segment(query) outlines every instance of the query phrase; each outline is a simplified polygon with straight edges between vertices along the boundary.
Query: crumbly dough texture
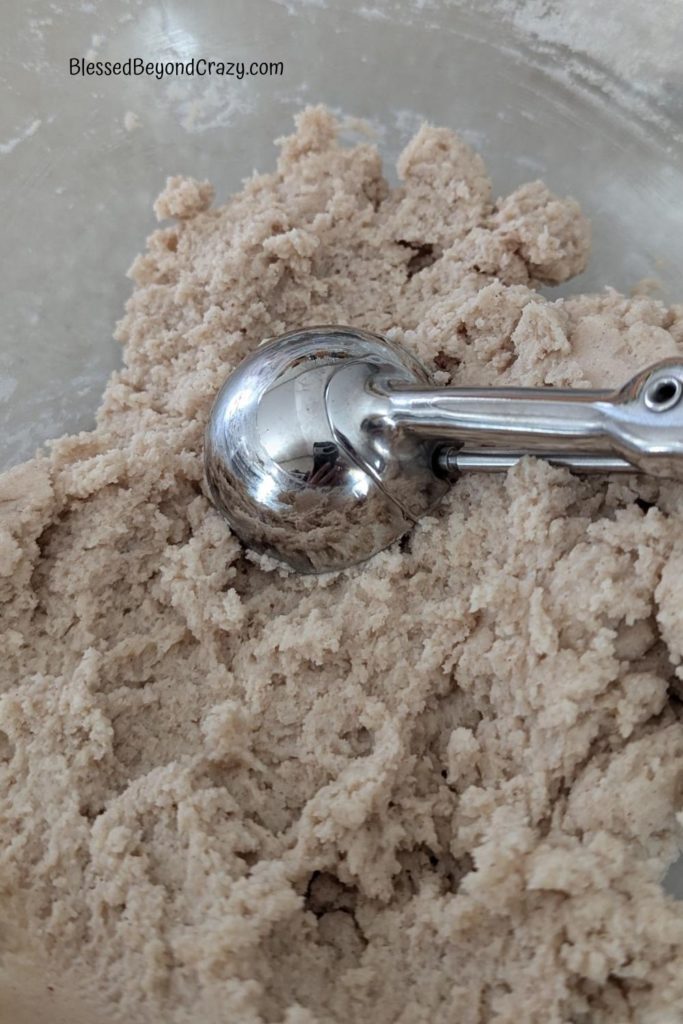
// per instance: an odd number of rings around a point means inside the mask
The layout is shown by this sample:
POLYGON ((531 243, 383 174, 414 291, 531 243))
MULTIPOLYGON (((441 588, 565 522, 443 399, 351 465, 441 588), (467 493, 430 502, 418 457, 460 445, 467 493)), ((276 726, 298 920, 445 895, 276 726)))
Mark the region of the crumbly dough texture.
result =
POLYGON ((563 281, 583 268, 590 244, 587 225, 574 200, 557 198, 536 181, 495 202, 482 160, 451 131, 424 125, 399 158, 400 187, 388 188, 373 145, 340 146, 335 119, 321 107, 306 110, 281 146, 277 172, 250 178, 241 193, 214 210, 210 185, 173 177, 156 203, 157 214, 176 219, 153 234, 130 272, 136 286, 118 330, 126 364, 109 382, 94 431, 56 441, 45 454, 0 477, 2 617, 0 943, 6 965, 31 957, 99 995, 107 1020, 216 1024, 489 1024, 667 1024, 683 1020, 683 909, 659 884, 677 849, 683 756, 679 692, 683 651, 683 485, 643 478, 583 479, 529 459, 503 478, 465 477, 409 538, 360 567, 323 577, 298 576, 245 549, 209 505, 202 483, 202 435, 213 396, 228 371, 264 338, 306 324, 341 322, 385 333, 413 349, 444 384, 617 385, 648 362, 683 350, 683 309, 613 292, 546 301, 535 286, 563 281))

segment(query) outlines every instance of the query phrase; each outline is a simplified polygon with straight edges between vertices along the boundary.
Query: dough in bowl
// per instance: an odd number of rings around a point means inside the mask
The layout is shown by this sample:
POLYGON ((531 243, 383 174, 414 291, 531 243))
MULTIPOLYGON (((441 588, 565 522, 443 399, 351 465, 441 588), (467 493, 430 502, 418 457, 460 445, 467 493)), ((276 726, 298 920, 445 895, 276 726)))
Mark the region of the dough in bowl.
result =
POLYGON ((0 809, 0 941, 4 1022, 103 1021, 228 1024, 662 1024, 683 1019, 683 908, 659 884, 678 850, 683 770, 680 686, 683 645, 683 484, 636 477, 583 479, 529 458, 504 477, 473 476, 457 482, 437 515, 422 521, 409 538, 358 568, 319 577, 297 575, 243 548, 208 502, 202 483, 202 435, 213 397, 228 372, 265 337, 310 324, 342 323, 388 334, 416 352, 441 383, 612 386, 658 358, 683 352, 683 308, 611 291, 550 301, 535 289, 581 272, 589 253, 589 229, 576 203, 533 181, 496 201, 482 160, 450 130, 424 125, 399 160, 400 187, 389 188, 373 145, 342 146, 332 114, 309 107, 281 146, 277 171, 251 178, 225 206, 213 207, 210 184, 172 177, 154 207, 163 222, 131 269, 135 287, 118 330, 125 364, 107 386, 94 431, 54 441, 46 452, 0 477, 0 809))

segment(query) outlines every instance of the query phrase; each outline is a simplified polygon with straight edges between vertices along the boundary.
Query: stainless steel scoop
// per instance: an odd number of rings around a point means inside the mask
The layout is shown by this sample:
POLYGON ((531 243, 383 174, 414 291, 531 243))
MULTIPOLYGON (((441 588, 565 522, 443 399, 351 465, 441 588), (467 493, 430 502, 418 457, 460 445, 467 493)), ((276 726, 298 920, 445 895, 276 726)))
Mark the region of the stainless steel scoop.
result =
POLYGON ((410 530, 417 520, 436 506, 454 478, 464 471, 499 472, 529 453, 582 473, 644 472, 664 477, 683 477, 683 360, 668 359, 643 371, 618 390, 590 390, 502 388, 434 388, 424 367, 402 347, 376 334, 340 326, 322 326, 295 331, 263 344, 228 377, 215 400, 205 437, 205 473, 212 500, 242 541, 307 573, 339 569, 367 559, 410 530))

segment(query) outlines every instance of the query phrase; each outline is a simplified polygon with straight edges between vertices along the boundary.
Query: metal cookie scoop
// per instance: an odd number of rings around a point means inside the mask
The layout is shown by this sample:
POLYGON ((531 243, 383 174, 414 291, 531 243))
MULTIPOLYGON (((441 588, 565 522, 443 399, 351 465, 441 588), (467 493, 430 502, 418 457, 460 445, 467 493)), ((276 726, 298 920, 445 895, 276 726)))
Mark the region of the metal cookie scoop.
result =
POLYGON ((410 530, 418 519, 437 505, 454 478, 464 471, 492 472, 506 470, 525 454, 533 454, 581 473, 643 472, 664 477, 683 477, 683 360, 667 359, 643 371, 617 391, 505 388, 435 388, 422 364, 400 346, 370 332, 335 326, 322 326, 291 332, 261 346, 229 376, 215 400, 205 437, 205 472, 212 501, 242 540, 304 572, 321 572, 343 568, 367 559, 410 530))

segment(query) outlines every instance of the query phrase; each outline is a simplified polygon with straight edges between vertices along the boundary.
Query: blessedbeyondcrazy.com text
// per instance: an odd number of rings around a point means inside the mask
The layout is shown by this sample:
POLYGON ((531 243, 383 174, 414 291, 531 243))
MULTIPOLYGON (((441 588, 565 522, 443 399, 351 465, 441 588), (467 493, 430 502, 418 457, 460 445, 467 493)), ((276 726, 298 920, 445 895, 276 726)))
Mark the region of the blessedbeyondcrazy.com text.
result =
POLYGON ((153 77, 160 80, 166 77, 180 76, 197 77, 212 76, 243 78, 253 76, 282 76, 284 72, 284 61, 226 61, 201 58, 192 58, 186 61, 146 61, 139 57, 131 57, 121 61, 103 60, 87 60, 86 58, 72 57, 69 61, 69 72, 70 76, 93 77, 153 77))

